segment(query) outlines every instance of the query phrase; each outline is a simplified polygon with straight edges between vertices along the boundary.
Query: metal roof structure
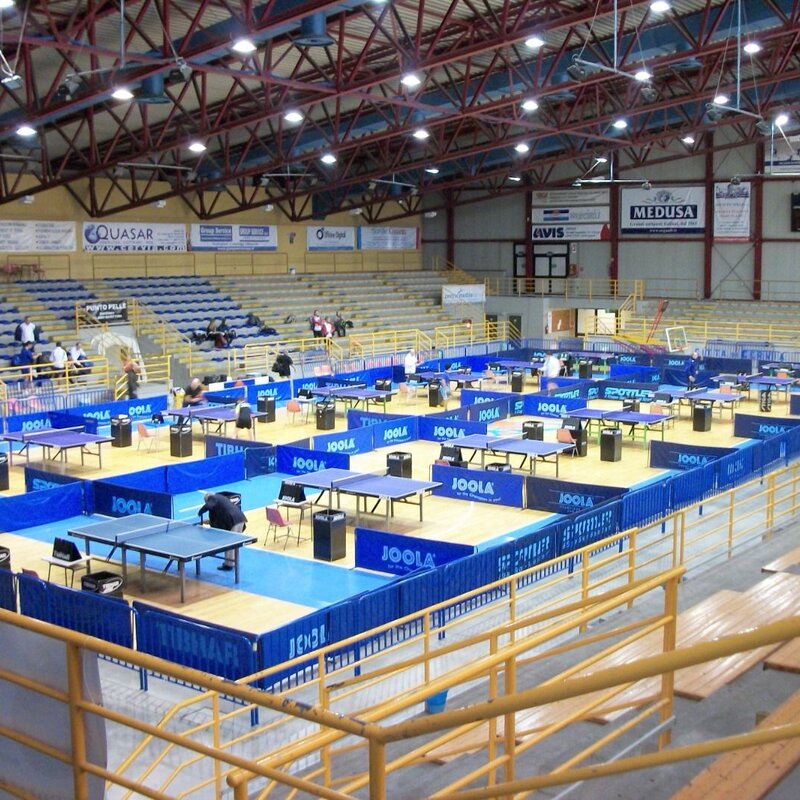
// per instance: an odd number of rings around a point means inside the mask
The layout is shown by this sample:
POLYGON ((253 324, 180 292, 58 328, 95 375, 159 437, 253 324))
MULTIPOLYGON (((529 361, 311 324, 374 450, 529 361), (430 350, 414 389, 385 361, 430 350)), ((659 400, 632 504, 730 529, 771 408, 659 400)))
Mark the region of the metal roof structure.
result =
POLYGON ((651 0, 337 0, 200 0, 19 0, 0 11, 0 204, 63 185, 92 217, 102 217, 178 195, 201 220, 274 203, 290 219, 301 221, 348 209, 375 223, 524 189, 566 186, 595 171, 597 155, 639 174, 648 165, 711 151, 711 130, 725 126, 727 147, 784 136, 800 123, 800 0, 673 0, 668 10, 656 13, 651 0), (238 53, 232 46, 244 36, 256 46, 250 53, 238 53), (722 91, 731 99, 727 111, 708 105, 722 91), (134 94, 132 101, 115 100, 110 93, 123 85, 134 94), (776 131, 776 114, 787 113, 790 121, 776 131), (420 79, 415 87, 401 81, 411 71, 420 79), (628 127, 612 126, 622 116, 628 127), (16 133, 25 124, 35 132, 16 133))

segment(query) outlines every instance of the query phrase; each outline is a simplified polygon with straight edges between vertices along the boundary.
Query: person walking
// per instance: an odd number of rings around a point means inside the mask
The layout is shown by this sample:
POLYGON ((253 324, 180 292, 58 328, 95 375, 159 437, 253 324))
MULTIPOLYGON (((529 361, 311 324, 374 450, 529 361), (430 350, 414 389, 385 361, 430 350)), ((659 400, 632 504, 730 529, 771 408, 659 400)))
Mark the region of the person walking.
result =
MULTIPOLYGON (((204 505, 199 509, 198 514, 201 524, 203 523, 203 514, 208 513, 210 527, 240 533, 244 531, 246 527, 247 519, 241 508, 224 495, 216 493, 206 493, 204 497, 204 505)), ((235 564, 235 550, 226 550, 224 556, 224 563, 217 568, 223 571, 229 571, 233 569, 235 564)))
POLYGON ((123 348, 120 353, 123 363, 123 372, 126 376, 127 384, 127 391, 128 399, 138 399, 139 377, 141 369, 138 364, 127 349, 123 348))

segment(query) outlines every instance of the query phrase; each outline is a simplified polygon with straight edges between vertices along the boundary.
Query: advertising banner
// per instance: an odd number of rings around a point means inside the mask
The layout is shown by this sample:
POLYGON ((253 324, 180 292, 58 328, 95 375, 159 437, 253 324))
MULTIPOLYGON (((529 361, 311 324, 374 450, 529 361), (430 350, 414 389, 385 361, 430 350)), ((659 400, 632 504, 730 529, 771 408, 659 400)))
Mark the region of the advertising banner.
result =
POLYGON ((442 305, 469 304, 480 304, 485 302, 485 284, 468 284, 466 285, 446 285, 442 286, 442 305))
POLYGON ((85 252, 185 252, 187 248, 186 228, 183 224, 167 223, 154 223, 84 222, 82 226, 82 247, 85 252))
POLYGON ((85 304, 84 308, 86 312, 100 322, 122 322, 127 321, 128 317, 127 300, 122 300, 118 301, 94 301, 85 304))
POLYGON ((158 492, 148 489, 140 489, 104 481, 94 481, 94 513, 115 517, 119 517, 142 513, 168 518, 172 518, 172 498, 170 494, 158 492))
POLYGON ((751 185, 748 181, 736 184, 729 182, 716 182, 714 186, 714 240, 727 242, 748 241, 750 237, 750 209, 751 185))
POLYGON ((372 450, 416 440, 418 438, 417 417, 406 417, 401 419, 385 421, 369 427, 373 440, 372 450))
POLYGON ((351 455, 368 452, 373 449, 373 438, 372 427, 351 429, 345 432, 319 435, 312 437, 312 447, 314 451, 323 451, 327 453, 335 453, 351 455))
POLYGON ((367 528, 355 528, 355 567, 399 575, 404 575, 419 569, 432 569, 454 560, 473 554, 476 550, 473 546, 406 536, 367 528))
POLYGON ((705 230, 705 201, 704 186, 665 186, 649 190, 629 188, 621 190, 620 215, 620 233, 625 234, 703 234, 705 230))
POLYGON ((737 413, 734 417, 734 436, 742 438, 763 439, 785 433, 800 424, 800 418, 777 418, 737 413))
POLYGON ((366 250, 370 249, 377 250, 418 249, 420 245, 419 227, 370 227, 360 226, 357 231, 358 241, 358 249, 366 250))
POLYGON ((559 418, 567 414, 572 410, 585 407, 587 402, 579 396, 567 398, 559 397, 553 397, 542 394, 525 395, 525 407, 524 414, 539 417, 555 417, 559 418))
POLYGON ((505 505, 519 508, 523 508, 522 497, 524 476, 511 473, 478 470, 433 464, 431 480, 443 484, 432 491, 434 495, 500 505, 505 505))
POLYGON ((71 222, 40 221, 4 220, 0 224, 0 239, 3 243, 3 251, 11 253, 45 251, 46 252, 72 252, 76 250, 76 243, 75 224, 71 222))
POLYGON ((321 226, 307 226, 307 250, 312 251, 347 250, 355 250, 355 228, 351 227, 319 225, 321 226))
POLYGON ((610 192, 608 188, 596 188, 582 187, 580 188, 554 189, 532 192, 532 203, 533 207, 564 206, 608 205, 610 201, 610 192))
POLYGON ((463 437, 472 434, 486 434, 488 426, 484 423, 472 422, 465 420, 447 420, 430 416, 421 416, 418 423, 420 439, 441 442, 463 437))
POLYGON ((527 508, 563 514, 571 514, 589 510, 629 491, 625 488, 577 483, 532 476, 526 479, 526 488, 527 508))
POLYGON ((205 223, 191 225, 191 250, 202 251, 243 250, 250 251, 273 251, 278 249, 278 230, 276 225, 254 225, 214 224, 205 223))
POLYGON ((603 206, 582 206, 578 207, 570 206, 532 208, 532 222, 536 225, 549 225, 565 223, 577 224, 608 223, 610 219, 610 208, 607 204, 603 206))
POLYGON ((610 381, 604 381, 599 383, 601 399, 622 400, 629 400, 633 399, 648 402, 652 401, 653 395, 657 388, 650 384, 614 382, 610 381))
POLYGON ((565 241, 610 241, 610 229, 608 223, 592 225, 579 225, 564 223, 560 224, 552 224, 532 225, 532 239, 536 241, 546 240, 565 241))

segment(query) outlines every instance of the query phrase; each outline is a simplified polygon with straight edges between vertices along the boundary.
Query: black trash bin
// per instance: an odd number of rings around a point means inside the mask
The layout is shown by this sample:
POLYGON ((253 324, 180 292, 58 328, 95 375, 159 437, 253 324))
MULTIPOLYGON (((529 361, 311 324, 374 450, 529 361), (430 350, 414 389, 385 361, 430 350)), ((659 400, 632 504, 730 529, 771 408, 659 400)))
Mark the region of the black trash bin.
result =
POLYGON ((8 456, 5 454, 0 454, 0 490, 9 490, 9 465, 8 456))
POLYGON ((275 402, 274 396, 262 395, 257 397, 257 411, 266 414, 266 416, 257 417, 261 423, 275 422, 276 417, 275 402))
POLYGON ((0 546, 0 568, 11 569, 11 565, 10 550, 6 547, 0 546))
POLYGON ((110 433, 112 441, 112 447, 130 447, 132 443, 132 423, 130 417, 126 415, 116 415, 110 419, 110 433))
POLYGON ((524 379, 524 372, 515 370, 511 374, 511 391, 519 393, 523 391, 524 379))
POLYGON ((600 439, 600 461, 616 462, 621 460, 621 454, 622 432, 620 429, 612 428, 605 428, 601 430, 600 439))
POLYGON ((428 383, 428 389, 429 407, 439 407, 441 400, 441 395, 439 381, 428 383))
POLYGON ((335 402, 328 402, 324 401, 316 404, 316 430, 333 430, 335 427, 335 402))
POLYGON ((89 573, 81 577, 81 590, 114 597, 123 597, 123 580, 122 576, 112 572, 104 571, 89 573))
MULTIPOLYGON (((377 379, 375 382, 374 387, 376 390, 381 391, 392 392, 392 379, 377 379)), ((392 397, 389 394, 386 398, 387 402, 391 402, 392 397)))
POLYGON ((522 438, 530 440, 543 440, 544 432, 544 423, 540 421, 527 421, 522 423, 522 438))
POLYGON ((693 410, 693 431, 704 432, 711 430, 712 412, 712 407, 709 405, 695 403, 693 410))
POLYGON ((315 559, 327 561, 336 561, 346 556, 346 512, 335 510, 337 511, 328 511, 318 512, 313 515, 313 555, 315 559))
POLYGON ((761 412, 771 412, 772 408, 772 390, 762 390, 759 394, 759 407, 761 412))
POLYGON ((412 454, 407 452, 395 451, 387 454, 387 474, 395 477, 412 478, 412 454))
POLYGON ((192 431, 191 426, 179 425, 170 425, 170 450, 171 456, 180 458, 192 456, 192 431))
POLYGON ((579 361, 578 366, 578 373, 580 379, 591 379, 593 372, 593 365, 591 361, 579 361))

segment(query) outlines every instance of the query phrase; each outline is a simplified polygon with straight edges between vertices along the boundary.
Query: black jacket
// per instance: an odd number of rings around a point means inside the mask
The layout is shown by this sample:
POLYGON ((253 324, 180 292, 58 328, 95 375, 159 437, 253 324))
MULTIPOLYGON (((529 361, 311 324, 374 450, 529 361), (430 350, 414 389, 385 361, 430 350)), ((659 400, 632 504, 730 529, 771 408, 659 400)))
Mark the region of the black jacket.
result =
POLYGON ((235 505, 231 500, 224 496, 219 494, 212 494, 198 512, 198 516, 202 519, 204 513, 208 512, 209 516, 209 521, 212 527, 230 531, 235 524, 242 522, 247 522, 246 517, 239 506, 235 505))

